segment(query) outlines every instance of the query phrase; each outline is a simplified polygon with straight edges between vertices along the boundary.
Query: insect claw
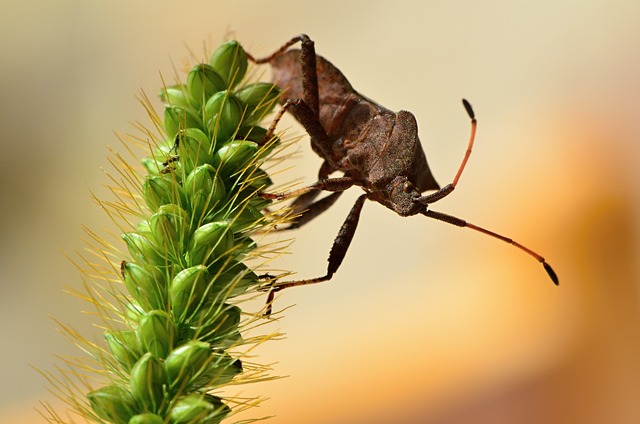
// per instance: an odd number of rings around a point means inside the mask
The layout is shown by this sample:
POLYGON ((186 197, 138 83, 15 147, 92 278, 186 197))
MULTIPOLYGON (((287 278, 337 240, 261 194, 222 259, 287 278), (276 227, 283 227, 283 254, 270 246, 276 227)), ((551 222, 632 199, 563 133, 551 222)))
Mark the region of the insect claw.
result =
POLYGON ((257 195, 262 198, 268 200, 282 200, 282 198, 280 194, 274 193, 259 192, 257 195))
POLYGON ((273 303, 275 296, 275 291, 271 290, 268 295, 266 303, 265 311, 263 315, 264 317, 268 318, 272 315, 273 307, 273 303))
POLYGON ((265 292, 269 291, 273 291, 275 282, 277 281, 277 277, 267 273, 268 274, 263 274, 258 276, 259 281, 260 280, 267 280, 264 285, 262 285, 257 289, 260 291, 265 292))

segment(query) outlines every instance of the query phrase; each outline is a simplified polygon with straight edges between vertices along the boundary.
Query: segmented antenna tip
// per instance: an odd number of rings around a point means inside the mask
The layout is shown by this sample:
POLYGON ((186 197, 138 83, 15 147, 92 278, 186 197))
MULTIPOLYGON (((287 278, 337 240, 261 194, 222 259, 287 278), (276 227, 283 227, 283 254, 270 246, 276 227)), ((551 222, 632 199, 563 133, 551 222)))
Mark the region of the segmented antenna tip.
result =
POLYGON ((559 284, 559 280, 556 273, 555 272, 549 264, 543 261, 543 265, 545 270, 555 285, 558 286, 559 284))
POLYGON ((475 114, 471 105, 466 99, 462 99, 462 102, 465 109, 471 119, 475 120, 475 114))

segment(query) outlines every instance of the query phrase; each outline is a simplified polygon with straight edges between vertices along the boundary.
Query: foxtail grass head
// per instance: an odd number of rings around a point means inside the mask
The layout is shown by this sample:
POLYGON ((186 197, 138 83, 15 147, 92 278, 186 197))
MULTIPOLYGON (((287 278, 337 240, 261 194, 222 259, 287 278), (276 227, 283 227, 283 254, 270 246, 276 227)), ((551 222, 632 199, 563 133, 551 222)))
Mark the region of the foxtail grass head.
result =
MULTIPOLYGON (((115 202, 96 199, 122 229, 122 248, 103 241, 91 231, 92 251, 104 261, 99 267, 86 258, 78 264, 90 278, 85 287, 89 295, 81 295, 95 305, 104 327, 104 343, 93 344, 67 327, 67 332, 91 357, 69 361, 62 375, 43 373, 75 413, 94 422, 121 424, 199 423, 216 424, 237 410, 255 403, 225 398, 221 388, 232 383, 264 379, 266 370, 252 363, 250 375, 245 377, 247 366, 243 363, 242 346, 263 343, 269 336, 244 338, 244 329, 261 319, 260 313, 243 312, 241 300, 257 290, 261 280, 248 262, 262 251, 253 237, 287 217, 267 212, 268 201, 256 195, 273 183, 263 165, 281 142, 277 136, 267 138, 263 122, 277 102, 279 87, 265 82, 247 82, 247 57, 241 45, 229 40, 212 53, 209 62, 193 65, 183 82, 163 87, 158 94, 165 104, 162 118, 144 101, 159 135, 148 129, 136 140, 146 142, 149 154, 141 160, 145 173, 139 174, 118 155, 112 162, 118 164, 111 191, 118 196, 115 202)), ((68 422, 46 404, 43 414, 52 422, 68 422)))

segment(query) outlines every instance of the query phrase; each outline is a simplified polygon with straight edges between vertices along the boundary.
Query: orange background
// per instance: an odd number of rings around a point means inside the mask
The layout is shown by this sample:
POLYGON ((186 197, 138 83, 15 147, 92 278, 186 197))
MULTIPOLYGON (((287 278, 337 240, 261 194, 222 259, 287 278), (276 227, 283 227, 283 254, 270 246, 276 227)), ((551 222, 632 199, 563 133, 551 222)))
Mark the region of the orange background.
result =
MULTIPOLYGON (((99 232, 111 225, 89 198, 89 189, 104 195, 107 145, 122 150, 112 131, 132 131, 130 122, 146 120, 134 97, 140 87, 152 95, 160 85, 159 73, 170 77, 188 55, 186 45, 200 57, 203 39, 214 47, 230 29, 249 51, 267 55, 292 36, 305 31, 316 41, 317 51, 340 67, 358 90, 394 110, 406 109, 415 113, 431 169, 443 186, 452 179, 466 146, 469 124, 459 99, 466 96, 475 107, 479 122, 477 145, 457 191, 433 207, 508 235, 545 255, 560 276, 561 286, 554 288, 539 265, 515 249, 478 234, 419 217, 401 218, 377 204, 366 204, 356 237, 341 269, 330 283, 282 292, 275 307, 296 304, 272 328, 285 332, 288 338, 261 347, 260 361, 274 363, 274 374, 289 378, 236 389, 243 394, 271 397, 252 416, 277 415, 277 423, 427 423, 431 424, 538 423, 636 423, 640 421, 640 337, 638 245, 640 128, 640 34, 638 2, 600 0, 539 2, 471 1, 431 2, 322 2, 306 6, 294 1, 240 2, 103 1, 4 1, 0 21, 0 154, 0 336, 0 422, 42 422, 32 407, 48 396, 43 380, 29 365, 50 370, 57 362, 53 354, 74 354, 74 348, 57 332, 49 314, 72 324, 90 337, 101 337, 80 312, 86 306, 62 292, 65 286, 79 287, 81 278, 60 252, 83 249, 81 223, 99 232)), ((356 188, 317 221, 298 232, 290 254, 275 265, 311 277, 323 274, 331 242, 358 192, 356 188)), ((319 162, 303 139, 294 168, 280 178, 313 182, 319 162)))

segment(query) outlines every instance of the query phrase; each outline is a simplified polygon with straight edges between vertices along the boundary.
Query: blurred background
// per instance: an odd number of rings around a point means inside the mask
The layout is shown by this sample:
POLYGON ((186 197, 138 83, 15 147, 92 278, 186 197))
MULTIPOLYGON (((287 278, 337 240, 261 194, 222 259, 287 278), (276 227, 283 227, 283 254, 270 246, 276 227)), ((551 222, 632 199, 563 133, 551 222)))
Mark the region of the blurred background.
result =
MULTIPOLYGON (((63 254, 83 249, 83 225, 104 233, 114 228, 88 195, 105 193, 108 146, 124 151, 112 131, 135 132, 131 123, 147 120, 135 97, 141 89, 153 96, 160 85, 160 75, 171 77, 191 54, 202 59, 203 43, 214 48, 231 31, 252 54, 269 54, 292 36, 305 31, 315 40, 317 51, 338 66, 358 90, 393 110, 408 109, 416 115, 431 169, 442 186, 452 180, 466 147, 470 123, 459 101, 464 96, 474 105, 479 122, 475 151, 455 193, 433 207, 510 236, 544 255, 557 271, 562 284, 554 288, 539 264, 517 250, 490 238, 421 217, 401 218, 378 204, 366 203, 358 231, 341 269, 330 283, 282 292, 275 307, 294 306, 274 325, 288 336, 259 348, 259 361, 274 364, 274 373, 288 378, 236 389, 243 395, 263 395, 271 398, 250 416, 276 416, 271 423, 391 423, 466 424, 505 423, 638 423, 640 419, 640 330, 638 245, 640 156, 640 5, 637 1, 564 0, 536 2, 478 1, 326 1, 306 5, 298 1, 241 2, 203 1, 180 2, 114 0, 110 2, 3 0, 0 21, 0 200, 0 381, 0 422, 43 422, 34 409, 40 400, 55 401, 34 367, 53 371, 58 355, 76 354, 75 348, 57 332, 50 315, 97 340, 100 334, 81 311, 88 306, 64 293, 65 287, 80 288, 81 276, 63 254)), ((295 271, 300 278, 323 275, 331 243, 359 191, 354 189, 326 214, 298 232, 290 254, 279 259, 275 266, 295 271)), ((313 182, 320 162, 303 138, 294 167, 278 178, 313 182)), ((291 134, 303 133, 290 120, 291 134)))

